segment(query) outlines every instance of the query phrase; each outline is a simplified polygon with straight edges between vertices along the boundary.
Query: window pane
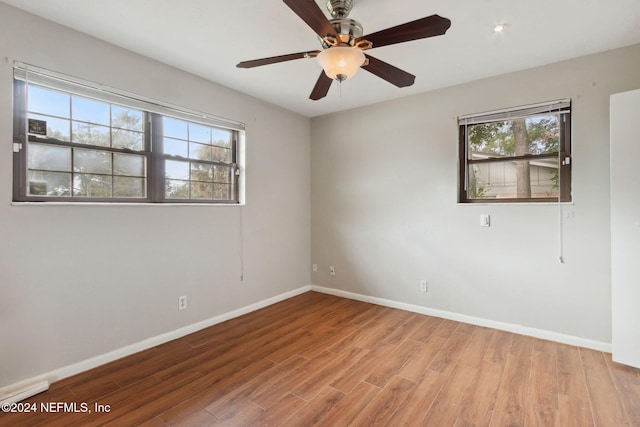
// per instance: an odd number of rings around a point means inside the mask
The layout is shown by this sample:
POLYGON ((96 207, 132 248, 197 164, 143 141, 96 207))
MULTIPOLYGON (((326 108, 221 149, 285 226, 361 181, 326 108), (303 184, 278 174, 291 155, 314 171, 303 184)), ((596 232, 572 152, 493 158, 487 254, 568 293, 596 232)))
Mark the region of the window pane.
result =
POLYGON ((559 150, 560 132, 558 115, 549 115, 547 116, 540 116, 526 119, 526 124, 527 132, 529 143, 529 153, 534 154, 538 154, 557 153, 559 150))
POLYGON ((208 164, 204 164, 193 162, 191 164, 191 180, 195 181, 199 181, 212 182, 213 174, 213 166, 208 164))
POLYGON ((230 200, 231 198, 231 194, 230 190, 231 186, 226 184, 214 184, 214 199, 217 200, 230 200))
POLYGON ((68 120, 39 115, 30 113, 28 116, 29 119, 34 119, 44 121, 46 122, 47 137, 57 139, 63 141, 70 141, 70 121, 68 120))
POLYGON ((165 177, 169 179, 189 180, 190 174, 189 162, 184 162, 167 160, 165 163, 165 177))
POLYGON ((112 129, 112 146, 115 148, 121 148, 133 150, 138 151, 142 151, 144 148, 143 137, 143 133, 118 129, 112 129))
POLYGON ((47 144, 29 143, 27 148, 28 158, 28 169, 32 170, 34 169, 56 171, 71 171, 71 149, 67 147, 60 147, 53 145, 47 144))
POLYGON ((163 133, 165 137, 170 137, 188 140, 188 129, 187 122, 167 117, 163 117, 163 133))
POLYGON ((165 197, 169 199, 189 199, 189 181, 174 180, 167 179, 165 182, 165 197))
POLYGON ((94 124, 99 124, 109 126, 110 124, 110 104, 86 98, 76 96, 72 96, 72 118, 78 121, 82 121, 94 124))
POLYGON ((138 110, 130 109, 122 106, 112 105, 111 108, 111 126, 117 128, 141 132, 143 131, 143 112, 138 110))
POLYGON ((114 175, 123 175, 141 177, 145 177, 145 162, 146 158, 144 156, 113 153, 114 171, 114 175))
POLYGON ((118 177, 114 177, 114 197, 135 198, 144 198, 146 194, 146 179, 142 178, 118 177))
POLYGON ((228 163, 232 163, 232 150, 230 149, 223 148, 214 146, 213 149, 213 160, 216 161, 228 163))
POLYGON ((164 138, 164 153, 167 155, 171 155, 178 156, 186 158, 188 157, 188 143, 185 141, 168 138, 164 138))
POLYGON ((73 154, 74 163, 73 168, 75 172, 89 173, 108 174, 112 174, 112 164, 111 153, 94 150, 74 149, 74 156, 73 154))
POLYGON ((204 199, 213 200, 213 184, 204 182, 192 182, 191 187, 191 198, 196 199, 204 199))
POLYGON ((206 145, 194 143, 189 143, 189 158, 193 159, 197 159, 201 160, 210 161, 212 160, 212 148, 210 145, 206 145))
POLYGON ((192 123, 189 123, 189 140, 201 143, 210 144, 211 142, 211 129, 210 127, 192 123))
POLYGON ((110 146, 110 128, 108 127, 81 122, 73 122, 73 127, 72 142, 79 144, 83 144, 108 147, 110 146))
POLYGON ((232 136, 232 132, 225 130, 212 128, 212 144, 215 145, 224 147, 231 148, 232 136))
POLYGON ((28 111, 66 118, 70 118, 70 95, 61 92, 30 85, 28 88, 28 95, 27 99, 28 105, 28 111))
POLYGON ((79 197, 85 197, 108 198, 112 197, 111 184, 112 186, 112 177, 108 176, 84 174, 74 174, 73 195, 79 197))
POLYGON ((220 166, 215 165, 214 170, 214 176, 213 178, 215 182, 220 183, 228 183, 232 182, 232 168, 228 167, 220 166))
POLYGON ((468 159, 475 159, 496 158, 510 156, 518 156, 528 154, 543 154, 559 152, 559 124, 557 115, 546 115, 508 121, 481 124, 468 126, 469 150, 468 159))
POLYGON ((29 171, 28 178, 28 195, 37 196, 56 196, 63 197, 71 195, 71 173, 46 172, 36 171, 29 171))
POLYGON ((556 157, 547 159, 518 161, 502 161, 469 165, 468 198, 473 199, 498 199, 521 198, 558 198, 558 161, 556 157))
POLYGON ((546 197, 550 197, 557 198, 559 194, 559 180, 558 157, 527 161, 530 172, 530 179, 531 193, 533 198, 546 197))

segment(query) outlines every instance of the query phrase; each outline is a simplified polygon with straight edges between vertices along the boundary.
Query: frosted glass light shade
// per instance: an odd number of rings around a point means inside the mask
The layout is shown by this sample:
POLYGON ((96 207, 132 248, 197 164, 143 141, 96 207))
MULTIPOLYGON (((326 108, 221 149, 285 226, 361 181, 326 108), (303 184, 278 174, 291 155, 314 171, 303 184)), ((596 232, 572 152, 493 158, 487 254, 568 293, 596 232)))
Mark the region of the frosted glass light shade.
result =
POLYGON ((358 48, 343 46, 335 46, 326 49, 318 54, 317 59, 327 76, 332 79, 343 81, 353 76, 365 61, 365 54, 358 48))

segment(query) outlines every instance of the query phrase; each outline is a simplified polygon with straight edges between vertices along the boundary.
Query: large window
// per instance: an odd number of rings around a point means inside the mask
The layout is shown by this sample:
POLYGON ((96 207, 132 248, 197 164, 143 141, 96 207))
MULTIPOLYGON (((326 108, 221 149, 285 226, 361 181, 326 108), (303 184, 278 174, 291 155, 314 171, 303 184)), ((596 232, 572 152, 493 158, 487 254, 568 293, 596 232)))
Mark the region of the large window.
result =
POLYGON ((238 148, 242 125, 179 109, 50 73, 22 66, 16 67, 14 99, 14 201, 66 201, 238 203, 240 174, 238 148))
POLYGON ((464 203, 571 201, 571 110, 569 100, 546 103, 461 117, 459 121, 459 202, 464 203))

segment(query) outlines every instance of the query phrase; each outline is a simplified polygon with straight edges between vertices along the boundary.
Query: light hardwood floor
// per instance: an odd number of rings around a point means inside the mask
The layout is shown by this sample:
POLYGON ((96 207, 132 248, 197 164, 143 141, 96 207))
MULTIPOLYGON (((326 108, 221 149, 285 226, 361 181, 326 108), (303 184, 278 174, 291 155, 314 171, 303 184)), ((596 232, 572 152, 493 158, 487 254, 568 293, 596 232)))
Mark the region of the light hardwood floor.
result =
POLYGON ((640 371, 613 363, 609 354, 321 294, 310 292, 53 384, 50 390, 26 401, 38 405, 37 414, 0 414, 0 426, 71 425, 202 426, 311 426, 464 426, 640 426, 640 371), (48 402, 87 404, 92 413, 41 413, 40 404, 48 402), (95 403, 109 406, 110 412, 95 412, 95 403))

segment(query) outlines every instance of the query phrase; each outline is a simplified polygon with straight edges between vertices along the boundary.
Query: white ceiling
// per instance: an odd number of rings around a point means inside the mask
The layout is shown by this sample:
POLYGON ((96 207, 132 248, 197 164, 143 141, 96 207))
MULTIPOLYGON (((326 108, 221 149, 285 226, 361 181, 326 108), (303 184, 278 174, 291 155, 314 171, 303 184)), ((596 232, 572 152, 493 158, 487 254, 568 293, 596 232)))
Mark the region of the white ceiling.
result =
MULTIPOLYGON (((400 89, 363 70, 340 87, 335 81, 326 99, 311 102, 308 98, 321 70, 315 59, 304 59, 250 69, 238 69, 234 66, 240 61, 317 49, 321 47, 315 33, 280 0, 0 0, 6 3, 90 35, 288 109, 311 117, 395 98, 619 47, 640 43, 640 0, 393 0, 354 0, 354 7, 349 17, 360 21, 366 34, 434 14, 449 18, 453 24, 445 36, 382 47, 367 53, 417 76, 412 87, 400 89), (497 23, 507 24, 507 32, 495 35, 490 29, 497 23)), ((324 0, 315 0, 325 12, 324 0)))

